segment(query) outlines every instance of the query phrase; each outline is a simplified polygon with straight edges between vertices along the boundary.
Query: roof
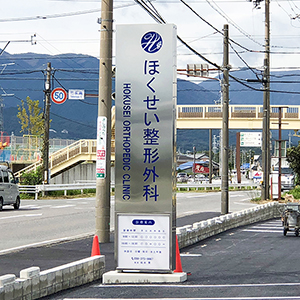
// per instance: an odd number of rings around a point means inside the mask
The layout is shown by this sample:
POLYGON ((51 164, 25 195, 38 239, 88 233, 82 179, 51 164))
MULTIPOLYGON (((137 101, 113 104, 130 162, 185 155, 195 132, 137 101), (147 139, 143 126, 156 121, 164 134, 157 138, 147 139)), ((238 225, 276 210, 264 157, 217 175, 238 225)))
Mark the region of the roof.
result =
MULTIPOLYGON (((177 168, 177 170, 186 170, 192 168, 193 168, 193 164, 194 162, 192 161, 190 161, 179 165, 177 168)), ((195 161, 196 164, 204 164, 208 165, 209 163, 208 159, 207 161, 199 160, 201 161, 195 161)), ((214 168, 218 168, 219 166, 219 164, 213 161, 212 162, 214 168)))

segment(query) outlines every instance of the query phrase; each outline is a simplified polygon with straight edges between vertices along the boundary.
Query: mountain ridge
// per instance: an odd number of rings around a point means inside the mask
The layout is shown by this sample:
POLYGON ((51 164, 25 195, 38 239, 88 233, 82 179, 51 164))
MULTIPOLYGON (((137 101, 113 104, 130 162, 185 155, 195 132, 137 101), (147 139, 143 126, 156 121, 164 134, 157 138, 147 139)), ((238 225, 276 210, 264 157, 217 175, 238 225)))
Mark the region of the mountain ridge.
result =
MULTIPOLYGON (((71 53, 52 56, 48 55, 31 53, 11 54, 4 52, 0 57, 0 64, 4 67, 0 72, 0 86, 3 91, 3 104, 4 131, 10 134, 18 135, 20 131, 20 126, 16 117, 17 109, 21 99, 25 100, 27 96, 34 100, 39 100, 43 107, 45 74, 47 62, 51 62, 54 73, 52 88, 61 86, 67 90, 72 89, 84 89, 87 94, 98 94, 99 59, 91 56, 71 53), (6 94, 14 94, 14 96, 4 96, 6 94)), ((63 104, 59 105, 51 104, 51 127, 55 132, 50 133, 52 137, 75 139, 86 138, 96 138, 96 125, 98 98, 94 97, 79 101, 68 100, 63 104)), ((178 79, 177 86, 177 104, 181 105, 188 104, 214 104, 220 100, 220 80, 207 80, 197 83, 188 80, 178 79)), ((299 105, 299 97, 297 84, 300 76, 300 70, 275 72, 271 76, 271 94, 270 103, 274 105, 299 105), (289 84, 286 79, 293 76, 289 84), (280 93, 284 89, 287 93, 280 93)), ((229 92, 230 104, 245 104, 262 105, 263 101, 262 83, 247 83, 246 78, 256 79, 256 75, 250 70, 242 70, 229 73, 246 85, 242 85, 231 78, 229 92)), ((194 144, 207 148, 208 134, 207 130, 191 131, 177 130, 177 146, 185 150, 191 150, 194 144)), ((258 71, 258 78, 262 75, 258 71)), ((218 135, 218 130, 213 132, 218 135)))

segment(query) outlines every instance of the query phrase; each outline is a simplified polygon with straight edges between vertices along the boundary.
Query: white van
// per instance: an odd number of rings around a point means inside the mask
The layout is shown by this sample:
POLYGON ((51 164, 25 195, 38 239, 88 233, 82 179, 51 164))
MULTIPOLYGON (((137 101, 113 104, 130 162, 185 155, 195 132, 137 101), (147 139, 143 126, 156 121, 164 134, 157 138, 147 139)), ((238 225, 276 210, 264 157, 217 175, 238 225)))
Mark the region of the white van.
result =
POLYGON ((4 205, 13 205, 14 209, 19 209, 20 205, 20 199, 19 188, 17 184, 17 182, 11 170, 6 166, 0 165, 0 211, 2 210, 4 205))

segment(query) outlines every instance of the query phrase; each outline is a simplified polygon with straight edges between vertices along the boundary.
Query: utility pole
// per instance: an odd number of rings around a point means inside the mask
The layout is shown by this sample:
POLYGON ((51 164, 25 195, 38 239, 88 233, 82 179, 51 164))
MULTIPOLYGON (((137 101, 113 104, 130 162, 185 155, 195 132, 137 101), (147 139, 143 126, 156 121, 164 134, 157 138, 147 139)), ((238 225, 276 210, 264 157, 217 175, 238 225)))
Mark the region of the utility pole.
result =
POLYGON ((196 173, 195 175, 196 171, 196 167, 195 163, 196 159, 196 146, 193 146, 193 171, 194 175, 193 173, 194 177, 194 184, 196 180, 196 173))
POLYGON ((209 129, 209 183, 212 183, 213 165, 212 162, 212 129, 209 129))
POLYGON ((269 0, 265 0, 265 53, 264 64, 263 85, 264 89, 263 96, 263 142, 262 146, 263 178, 263 183, 261 193, 261 199, 265 200, 269 199, 269 183, 270 161, 270 18, 269 20, 270 12, 269 7, 270 5, 269 0))
POLYGON ((224 33, 223 50, 223 70, 222 91, 223 99, 222 114, 223 112, 222 119, 222 166, 221 189, 221 214, 227 214, 229 211, 229 205, 228 182, 228 159, 229 137, 229 123, 228 125, 229 120, 228 116, 229 108, 229 59, 228 36, 228 24, 225 24, 223 29, 224 33))
POLYGON ((237 132, 236 135, 236 165, 237 179, 237 183, 241 183, 241 175, 240 164, 241 166, 240 159, 240 132, 237 132))
POLYGON ((45 90, 44 89, 45 97, 45 102, 44 123, 44 140, 43 163, 44 179, 44 183, 49 184, 49 140, 50 118, 50 108, 51 104, 50 100, 51 88, 51 71, 52 71, 50 62, 47 63, 46 75, 45 90))
POLYGON ((96 228, 95 233, 98 237, 100 242, 105 243, 110 241, 110 195, 111 165, 111 104, 112 82, 112 54, 113 12, 113 0, 102 0, 101 5, 101 21, 100 44, 99 86, 98 109, 97 134, 97 167, 101 162, 98 154, 101 152, 104 157, 104 166, 101 166, 101 174, 97 170, 96 187, 96 213, 96 228), (99 148, 99 144, 105 145, 105 152, 99 148), (102 124, 100 129, 99 123, 102 124), (103 138, 105 141, 103 144, 103 138))
POLYGON ((282 136, 281 132, 282 122, 282 109, 283 108, 279 107, 279 120, 278 124, 279 140, 279 147, 278 164, 278 201, 281 200, 281 166, 282 152, 281 154, 282 148, 282 136))

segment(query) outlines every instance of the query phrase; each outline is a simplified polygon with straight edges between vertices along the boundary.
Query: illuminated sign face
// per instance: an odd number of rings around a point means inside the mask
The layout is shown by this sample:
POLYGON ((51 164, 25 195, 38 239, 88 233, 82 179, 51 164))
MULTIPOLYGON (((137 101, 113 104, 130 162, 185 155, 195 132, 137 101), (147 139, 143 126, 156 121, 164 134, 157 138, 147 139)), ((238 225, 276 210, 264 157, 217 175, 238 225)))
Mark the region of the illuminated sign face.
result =
MULTIPOLYGON (((121 214, 140 214, 146 218, 149 213, 157 215, 152 220, 160 219, 162 214, 166 214, 166 218, 161 219, 168 224, 163 225, 164 229, 172 230, 172 216, 175 210, 174 183, 172 175, 175 167, 174 154, 175 134, 176 72, 176 31, 174 25, 123 25, 117 27, 116 78, 116 175, 115 183, 116 187, 116 220, 122 220, 117 217, 121 214)), ((159 264, 151 259, 152 263, 143 265, 146 269, 159 268, 159 264)), ((119 235, 124 233, 121 224, 117 224, 119 235)), ((171 234, 167 234, 167 249, 169 249, 169 241, 171 234)), ((129 264, 128 268, 132 268, 133 264, 129 264)), ((164 264, 161 269, 167 269, 164 264)), ((161 256, 157 254, 157 260, 161 256)), ((126 266, 122 262, 122 268, 126 266)), ((156 253, 154 248, 152 254, 156 253)))

